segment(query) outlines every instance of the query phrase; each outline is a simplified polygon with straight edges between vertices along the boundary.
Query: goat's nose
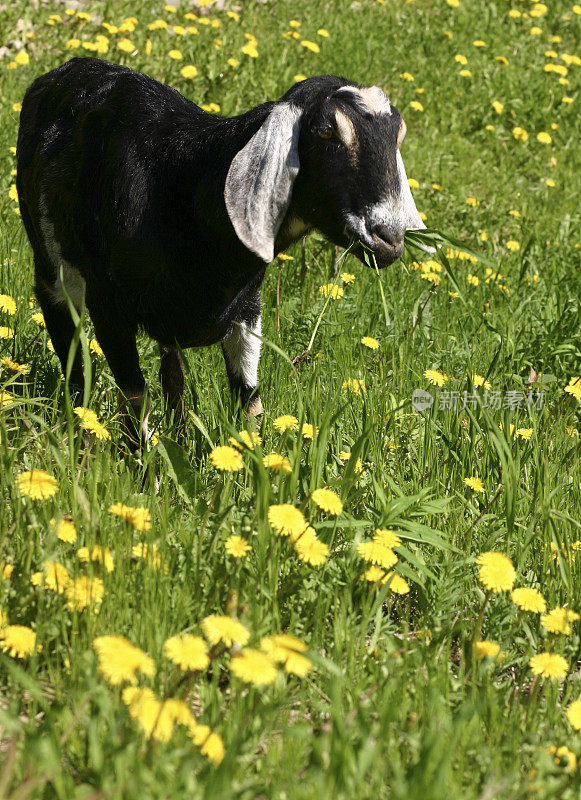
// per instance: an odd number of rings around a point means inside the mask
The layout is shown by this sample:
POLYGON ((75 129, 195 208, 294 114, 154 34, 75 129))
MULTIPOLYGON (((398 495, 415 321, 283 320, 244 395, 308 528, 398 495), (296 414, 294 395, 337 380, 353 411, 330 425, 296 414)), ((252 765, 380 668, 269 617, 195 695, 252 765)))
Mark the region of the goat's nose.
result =
POLYGON ((403 233, 396 231, 391 227, 381 224, 375 224, 372 229, 372 233, 374 234, 384 242, 395 250, 399 250, 403 248, 404 241, 404 237, 403 233))

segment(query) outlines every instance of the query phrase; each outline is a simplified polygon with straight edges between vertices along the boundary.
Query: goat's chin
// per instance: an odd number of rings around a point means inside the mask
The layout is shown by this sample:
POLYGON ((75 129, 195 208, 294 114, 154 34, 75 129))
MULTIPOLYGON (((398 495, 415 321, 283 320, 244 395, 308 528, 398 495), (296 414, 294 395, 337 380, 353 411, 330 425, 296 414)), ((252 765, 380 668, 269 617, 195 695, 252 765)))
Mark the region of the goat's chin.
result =
POLYGON ((400 252, 389 246, 382 243, 378 244, 374 243, 373 250, 358 243, 351 251, 361 262, 373 268, 374 264, 371 256, 373 256, 378 268, 382 269, 394 263, 403 254, 403 248, 400 252))

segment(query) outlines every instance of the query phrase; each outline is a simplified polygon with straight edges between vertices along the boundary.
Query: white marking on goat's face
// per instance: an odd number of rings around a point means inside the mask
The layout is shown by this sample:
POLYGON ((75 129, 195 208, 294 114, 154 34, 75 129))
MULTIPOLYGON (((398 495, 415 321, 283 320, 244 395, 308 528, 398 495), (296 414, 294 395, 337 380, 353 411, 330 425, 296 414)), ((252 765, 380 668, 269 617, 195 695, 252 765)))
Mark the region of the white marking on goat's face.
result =
POLYGON ((337 127, 337 131, 340 138, 350 152, 350 159, 352 162, 357 160, 357 135, 355 130, 355 126, 351 118, 340 109, 335 109, 335 119, 337 127))
POLYGON ((381 88, 376 86, 368 87, 358 87, 346 85, 335 92, 334 96, 339 98, 344 97, 350 97, 361 110, 366 113, 391 115, 391 105, 389 100, 381 88))
POLYGON ((381 88, 376 86, 360 88, 360 93, 370 112, 374 114, 391 114, 391 105, 389 100, 381 88))

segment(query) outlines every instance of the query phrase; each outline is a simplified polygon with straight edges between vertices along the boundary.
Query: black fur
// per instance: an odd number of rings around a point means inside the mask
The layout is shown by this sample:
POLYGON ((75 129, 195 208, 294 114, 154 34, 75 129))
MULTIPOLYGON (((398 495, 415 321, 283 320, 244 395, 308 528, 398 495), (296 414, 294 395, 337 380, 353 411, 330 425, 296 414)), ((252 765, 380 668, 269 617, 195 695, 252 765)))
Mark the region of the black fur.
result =
MULTIPOLYGON (((65 368, 73 328, 66 306, 54 304, 50 294, 59 269, 47 248, 43 216, 51 221, 63 259, 75 267, 87 283, 85 299, 98 338, 120 388, 128 397, 138 397, 144 386, 134 339, 140 326, 162 346, 162 374, 174 375, 181 365, 170 349, 209 345, 227 337, 236 322, 254 323, 259 311, 259 289, 267 265, 238 240, 225 207, 224 186, 231 161, 259 129, 275 103, 267 102, 233 119, 207 114, 172 88, 125 67, 90 58, 75 58, 35 80, 23 99, 17 149, 17 185, 23 222, 34 251, 37 293, 53 343, 65 368)), ((294 184, 291 204, 276 240, 275 253, 287 248, 297 236, 297 228, 289 223, 299 217, 306 228, 316 227, 338 245, 348 245, 353 235, 346 230, 346 211, 363 214, 367 206, 400 189, 394 162, 400 118, 396 110, 373 120, 347 99, 332 97, 340 87, 357 85, 335 76, 323 76, 298 83, 280 99, 303 108, 299 146, 301 168, 294 184), (359 140, 358 166, 350 166, 347 152, 337 137, 321 139, 320 126, 334 125, 335 108, 342 108, 353 120, 359 140)), ((232 387, 248 400, 257 387, 238 384, 228 367, 232 387)), ((83 374, 77 359, 71 381, 79 386, 83 374)), ((163 392, 177 403, 175 387, 166 386, 163 392)))

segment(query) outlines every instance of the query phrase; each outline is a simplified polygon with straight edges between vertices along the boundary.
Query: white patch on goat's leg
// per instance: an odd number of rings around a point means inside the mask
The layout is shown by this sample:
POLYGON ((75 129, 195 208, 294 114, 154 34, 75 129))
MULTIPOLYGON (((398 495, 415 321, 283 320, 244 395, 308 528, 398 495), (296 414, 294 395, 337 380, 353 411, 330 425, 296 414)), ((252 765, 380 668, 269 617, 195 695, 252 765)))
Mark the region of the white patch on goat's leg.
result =
POLYGON ((222 347, 226 364, 231 390, 239 393, 243 405, 248 404, 248 413, 254 417, 262 412, 262 404, 256 390, 258 383, 258 365, 261 347, 261 317, 259 313, 254 323, 242 322, 235 323, 232 332, 222 342, 222 347))

